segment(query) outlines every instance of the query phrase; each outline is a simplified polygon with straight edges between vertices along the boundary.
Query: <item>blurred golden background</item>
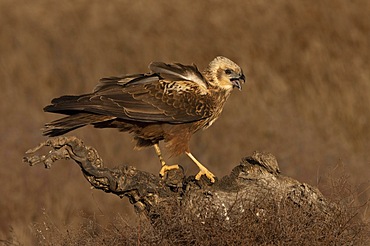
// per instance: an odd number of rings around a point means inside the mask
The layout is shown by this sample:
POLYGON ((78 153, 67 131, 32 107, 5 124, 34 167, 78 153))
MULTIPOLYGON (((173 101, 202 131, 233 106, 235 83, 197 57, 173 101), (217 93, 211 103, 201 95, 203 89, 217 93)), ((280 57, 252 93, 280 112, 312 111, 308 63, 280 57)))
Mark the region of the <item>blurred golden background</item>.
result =
MULTIPOLYGON (((211 128, 194 136, 191 143, 191 149, 195 156, 220 178, 229 173, 242 157, 252 154, 254 150, 269 151, 277 157, 283 174, 319 187, 329 171, 341 165, 352 179, 362 201, 369 200, 370 164, 370 0, 349 1, 345 0, 315 2, 286 0, 280 1, 255 0, 221 1, 41 1, 21 1, 1 0, 0 5, 0 36, 1 118, 0 221, 0 240, 14 236, 22 243, 29 244, 33 242, 34 224, 47 219, 60 228, 78 223, 85 216, 92 216, 100 221, 109 221, 118 214, 129 221, 136 217, 128 201, 100 191, 90 190, 77 165, 67 161, 60 161, 47 171, 42 166, 30 167, 21 162, 24 152, 45 139, 40 130, 44 123, 60 117, 42 111, 52 98, 67 94, 78 94, 90 92, 101 77, 147 72, 150 61, 178 62, 186 64, 195 63, 201 70, 216 56, 223 55, 238 63, 243 69, 248 79, 242 91, 235 90, 226 105, 222 116, 211 128)), ((88 127, 71 133, 97 149, 109 167, 126 164, 154 173, 158 173, 160 165, 153 149, 132 151, 134 144, 128 134, 120 134, 114 129, 99 130, 88 127)), ((186 157, 172 159, 169 163, 180 162, 189 176, 198 170, 186 157)))

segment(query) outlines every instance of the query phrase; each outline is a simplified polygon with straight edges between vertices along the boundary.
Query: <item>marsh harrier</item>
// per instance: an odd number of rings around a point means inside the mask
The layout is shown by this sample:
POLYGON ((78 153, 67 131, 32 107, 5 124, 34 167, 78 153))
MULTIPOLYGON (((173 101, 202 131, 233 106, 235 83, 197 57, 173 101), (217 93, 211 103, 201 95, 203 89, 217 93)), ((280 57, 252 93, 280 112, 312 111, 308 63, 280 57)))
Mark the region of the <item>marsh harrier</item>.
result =
POLYGON ((159 147, 159 142, 163 141, 172 155, 178 155, 184 153, 189 156, 200 169, 195 178, 199 180, 202 175, 206 175, 213 183, 216 177, 192 155, 189 148, 189 142, 192 135, 200 129, 205 129, 212 125, 219 116, 233 88, 241 89, 241 84, 245 82, 245 77, 240 67, 235 63, 227 58, 219 56, 212 60, 204 71, 200 72, 195 65, 183 65, 178 63, 168 64, 161 62, 152 62, 149 66, 150 72, 145 74, 133 74, 116 77, 102 78, 92 93, 74 96, 68 95, 53 99, 51 105, 45 106, 44 111, 67 115, 66 117, 59 119, 45 125, 43 135, 57 136, 87 125, 92 125, 97 128, 116 128, 121 131, 131 133, 136 141, 136 147, 140 148, 150 146, 154 146, 162 167, 159 175, 164 176, 165 172, 178 167, 178 165, 166 165, 159 147))

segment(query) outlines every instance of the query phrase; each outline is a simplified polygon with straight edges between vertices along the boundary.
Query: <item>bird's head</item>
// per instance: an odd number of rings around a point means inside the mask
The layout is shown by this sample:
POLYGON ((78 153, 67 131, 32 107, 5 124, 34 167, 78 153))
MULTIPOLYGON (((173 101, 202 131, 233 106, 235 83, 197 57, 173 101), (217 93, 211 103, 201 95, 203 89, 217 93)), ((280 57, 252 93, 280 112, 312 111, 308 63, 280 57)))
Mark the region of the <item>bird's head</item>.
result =
POLYGON ((218 87, 228 91, 230 91, 234 88, 241 90, 242 86, 246 79, 241 68, 235 63, 226 57, 219 56, 212 60, 204 72, 204 75, 208 81, 212 86, 218 87))

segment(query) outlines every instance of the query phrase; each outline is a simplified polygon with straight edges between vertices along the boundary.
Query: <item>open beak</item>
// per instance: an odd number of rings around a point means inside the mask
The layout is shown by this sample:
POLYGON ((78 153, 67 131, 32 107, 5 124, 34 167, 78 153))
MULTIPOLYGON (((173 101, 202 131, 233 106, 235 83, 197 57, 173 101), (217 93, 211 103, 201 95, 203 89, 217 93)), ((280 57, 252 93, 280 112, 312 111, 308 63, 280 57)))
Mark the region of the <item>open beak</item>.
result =
POLYGON ((238 88, 240 91, 242 88, 241 84, 244 83, 245 83, 245 78, 244 74, 242 74, 234 78, 230 78, 232 79, 230 80, 233 85, 234 89, 235 87, 238 88))

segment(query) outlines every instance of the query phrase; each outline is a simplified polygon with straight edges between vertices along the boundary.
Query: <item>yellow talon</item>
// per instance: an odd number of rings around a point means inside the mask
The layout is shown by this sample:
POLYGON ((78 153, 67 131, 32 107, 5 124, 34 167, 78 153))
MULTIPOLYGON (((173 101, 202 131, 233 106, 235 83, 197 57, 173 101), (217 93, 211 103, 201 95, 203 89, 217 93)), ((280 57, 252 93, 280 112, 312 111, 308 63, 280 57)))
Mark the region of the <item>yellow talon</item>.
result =
POLYGON ((198 166, 200 170, 196 176, 195 177, 196 180, 200 180, 200 179, 202 175, 206 175, 207 178, 210 179, 211 183, 214 183, 215 181, 215 175, 212 173, 204 166, 189 152, 185 152, 192 161, 198 166))
POLYGON ((159 173, 160 176, 163 177, 164 177, 166 172, 171 171, 169 170, 179 169, 179 166, 177 165, 168 165, 164 164, 163 166, 162 164, 162 167, 159 173))
MULTIPOLYGON (((201 176, 204 175, 209 179, 211 183, 214 183, 215 181, 215 175, 212 173, 204 166, 189 152, 185 152, 192 161, 198 166, 200 170, 195 177, 196 180, 200 180, 201 176)), ((164 177, 166 172, 171 171, 169 170, 179 169, 179 166, 177 165, 166 165, 166 164, 163 158, 158 144, 154 144, 154 148, 156 152, 160 162, 162 166, 161 171, 160 169, 159 175, 162 177, 164 177)))
POLYGON ((160 169, 159 175, 162 177, 164 177, 166 172, 171 171, 169 170, 179 169, 179 166, 177 165, 166 165, 165 161, 164 161, 158 144, 155 144, 154 147, 159 159, 162 166, 161 171, 160 169))
POLYGON ((212 173, 207 169, 200 169, 200 170, 196 176, 195 177, 196 180, 200 180, 201 176, 204 175, 212 182, 210 183, 214 183, 215 181, 215 175, 212 173))

